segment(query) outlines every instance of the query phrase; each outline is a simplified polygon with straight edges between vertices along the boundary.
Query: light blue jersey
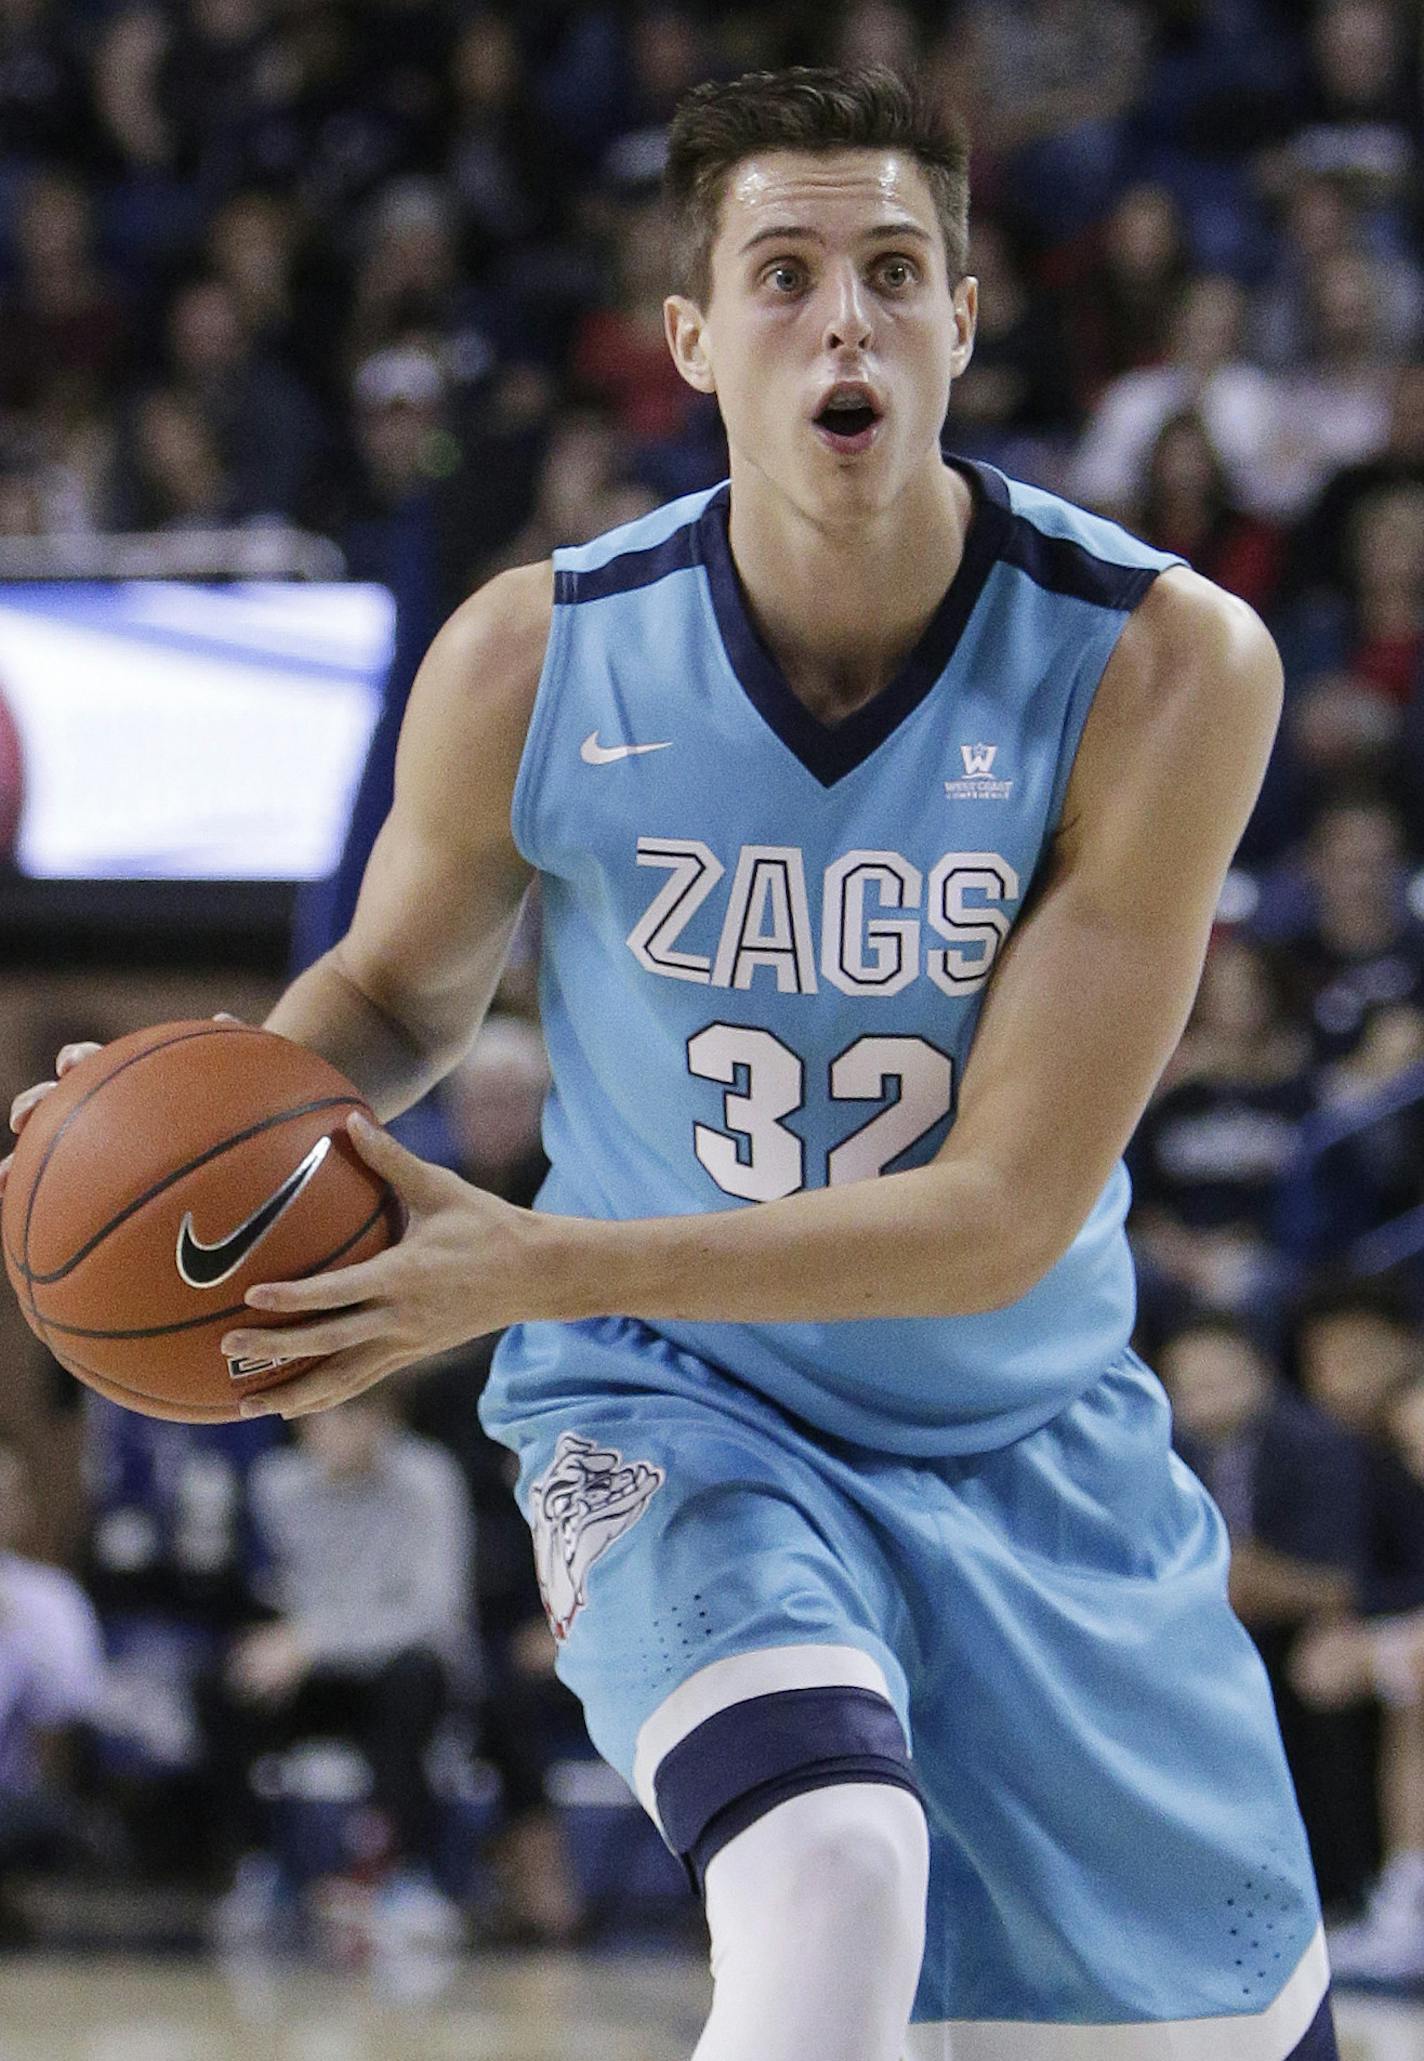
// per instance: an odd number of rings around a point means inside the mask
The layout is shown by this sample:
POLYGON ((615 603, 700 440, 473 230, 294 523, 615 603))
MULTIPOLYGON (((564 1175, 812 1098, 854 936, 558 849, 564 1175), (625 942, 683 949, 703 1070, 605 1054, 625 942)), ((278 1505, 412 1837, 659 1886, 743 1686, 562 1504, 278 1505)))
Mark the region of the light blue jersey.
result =
MULTIPOLYGON (((555 1080, 544 1123, 552 1170, 539 1207, 609 1220, 725 1209, 926 1163, 945 1142, 990 974, 1050 844, 1092 697, 1128 615, 1169 558, 1119 528, 982 464, 961 464, 976 494, 962 562, 923 637, 894 680, 871 703, 832 728, 799 703, 753 627, 729 550, 727 486, 673 503, 586 546, 557 553, 552 633, 513 802, 513 834, 541 878, 544 916, 542 1011, 555 1080)), ((824 1432, 893 1453, 945 1455, 994 1449, 1040 1427, 1092 1384, 1128 1346, 1135 1278, 1123 1227, 1130 1187, 1119 1164, 1066 1255, 1011 1306, 968 1316, 783 1324, 660 1322, 657 1331, 824 1432)), ((519 1326, 501 1346, 486 1412, 498 1420, 551 1401, 544 1326, 519 1326)))
MULTIPOLYGON (((831 1782, 909 1787, 924 1804, 930 1859, 924 1952, 906 2057, 968 2061, 1338 2061, 1311 1864, 1260 1656, 1227 1602, 1227 1528, 1202 1487, 1171 1450, 1168 1398, 1128 1343, 1135 1297, 1119 1166, 1063 1259, 1017 1304, 981 1316, 787 1325, 644 1323, 625 1316, 516 1326, 501 1343, 480 1416, 514 1453, 561 1678, 582 1701, 590 1732, 700 1884, 721 1849, 779 1804, 831 1782)), ((977 502, 961 566, 914 655, 874 703, 830 729, 797 702, 751 626, 728 550, 726 488, 680 502, 558 560, 552 635, 514 800, 514 834, 544 883, 543 1007, 555 1078, 544 1130, 553 1165, 543 1207, 611 1219, 734 1207, 923 1163, 946 1138, 990 972, 1049 847, 1092 696, 1128 614, 1168 559, 1063 501, 970 465, 977 502)))

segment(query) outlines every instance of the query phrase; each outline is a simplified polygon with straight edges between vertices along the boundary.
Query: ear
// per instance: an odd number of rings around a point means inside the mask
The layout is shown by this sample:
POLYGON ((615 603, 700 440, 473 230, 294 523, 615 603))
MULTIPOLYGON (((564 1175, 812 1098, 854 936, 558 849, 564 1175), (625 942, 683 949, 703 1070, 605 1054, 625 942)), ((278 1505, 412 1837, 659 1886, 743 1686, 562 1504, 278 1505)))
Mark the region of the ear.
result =
POLYGON ((956 339, 951 358, 951 379, 957 379, 967 367, 972 356, 977 325, 977 299, 978 283, 976 277, 965 275, 955 286, 953 293, 956 339))
POLYGON ((676 294, 668 297, 664 303, 665 334, 674 363, 684 380, 699 392, 710 394, 716 391, 715 379, 707 349, 705 317, 698 304, 687 296, 676 294))

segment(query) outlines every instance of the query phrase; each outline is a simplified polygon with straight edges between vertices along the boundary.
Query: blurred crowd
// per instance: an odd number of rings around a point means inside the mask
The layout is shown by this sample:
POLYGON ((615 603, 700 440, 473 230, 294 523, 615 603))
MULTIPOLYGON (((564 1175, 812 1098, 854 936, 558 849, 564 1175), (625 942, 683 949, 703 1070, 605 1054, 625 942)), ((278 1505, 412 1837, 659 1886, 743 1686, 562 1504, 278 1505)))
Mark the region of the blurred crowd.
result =
MULTIPOLYGON (((670 109, 696 79, 791 61, 886 61, 965 111, 975 139, 971 266, 981 282, 978 347, 952 398, 946 445, 1108 514, 1250 601, 1276 633, 1288 676, 1282 737, 1229 884, 1194 1017, 1131 1149, 1143 1347, 1170 1388, 1181 1452, 1211 1487, 1236 1544, 1232 1595, 1270 1670, 1328 1907, 1354 1921, 1336 1937, 1337 1972, 1424 1979, 1424 102, 1424 10, 1413 0, 857 0, 835 7, 431 0, 0 0, 0 550, 6 537, 292 523, 336 539, 351 571, 397 593, 400 647, 340 876, 303 907, 298 960, 338 931, 389 793, 391 747, 415 661, 442 616, 490 571, 581 540, 725 472, 716 407, 681 385, 662 344, 664 216, 658 185, 670 109)), ((322 1881, 380 1869, 394 1921, 437 1929, 466 1889, 447 1844, 460 1784, 435 1778, 471 1752, 498 1778, 502 1923, 534 1938, 571 1938, 586 1920, 549 1778, 572 1733, 501 1462, 474 1425, 487 1340, 400 1380, 346 1424, 179 1429, 89 1406, 91 1529, 82 1587, 24 1560, 22 1519, 0 1559, 0 1863, 121 1843, 140 1870, 183 1868, 197 1843, 236 1933, 279 1900, 284 1769, 313 1776, 300 1744, 345 1717, 366 1829, 322 1881), (81 1765, 51 1779, 35 1746, 77 1725, 81 1765), (121 1799, 117 1829, 65 1799, 121 1799), (347 1606, 331 1586, 330 1539, 340 1536, 347 1606), (401 1554, 415 1526, 441 1553, 401 1554), (202 1808, 174 1817, 173 1786, 202 1808)), ((544 1071, 525 938, 475 1053, 410 1125, 407 1140, 520 1201, 534 1194, 544 1071)))

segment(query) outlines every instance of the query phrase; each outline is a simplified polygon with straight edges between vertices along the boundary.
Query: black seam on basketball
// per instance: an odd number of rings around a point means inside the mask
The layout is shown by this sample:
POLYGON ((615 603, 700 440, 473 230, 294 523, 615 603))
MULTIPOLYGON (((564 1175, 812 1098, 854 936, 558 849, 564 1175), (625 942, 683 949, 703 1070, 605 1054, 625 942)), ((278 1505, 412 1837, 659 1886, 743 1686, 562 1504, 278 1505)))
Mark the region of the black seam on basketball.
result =
MULTIPOLYGON (((45 1320, 51 1330, 64 1336, 105 1340, 148 1339, 168 1336, 224 1321, 234 1316, 250 1314, 247 1304, 241 1302, 192 1318, 161 1326, 120 1330, 100 1330, 66 1324, 53 1319, 45 1320)), ((371 1215, 336 1248, 316 1262, 302 1274, 286 1277, 290 1279, 307 1279, 319 1274, 332 1266, 364 1236, 385 1212, 393 1192, 387 1183, 383 1195, 371 1215)), ((281 1327, 268 1327, 276 1331, 281 1327)))
POLYGON ((230 1035, 239 1030, 250 1036, 253 1027, 212 1023, 179 1033, 130 1057, 87 1092, 63 1120, 46 1148, 28 1197, 23 1232, 23 1255, 19 1265, 26 1280, 34 1279, 29 1265, 30 1233, 38 1192, 60 1140, 71 1121, 109 1082, 151 1055, 171 1048, 180 1043, 210 1035, 230 1035))
MULTIPOLYGON (((144 1414, 144 1405, 163 1405, 174 1413, 165 1421, 188 1422, 234 1422, 238 1420, 220 1403, 208 1404, 188 1398, 179 1398, 137 1389, 116 1379, 113 1375, 87 1366, 71 1356, 58 1353, 51 1348, 52 1356, 68 1372, 87 1384, 104 1400, 119 1407, 135 1409, 144 1414), (120 1398, 133 1398, 131 1403, 120 1398)), ((234 1399, 239 1399, 243 1391, 234 1388, 234 1399)), ((292 1362, 293 1369, 303 1362, 292 1362)))
POLYGON ((359 1098, 341 1094, 289 1107, 227 1138, 175 1170, 130 1203, 96 1233, 58 1269, 42 1274, 33 1272, 26 1264, 22 1269, 26 1279, 36 1285, 51 1285, 63 1279, 92 1254, 99 1244, 130 1217, 186 1176, 254 1137, 300 1117, 334 1107, 361 1108, 359 1098))

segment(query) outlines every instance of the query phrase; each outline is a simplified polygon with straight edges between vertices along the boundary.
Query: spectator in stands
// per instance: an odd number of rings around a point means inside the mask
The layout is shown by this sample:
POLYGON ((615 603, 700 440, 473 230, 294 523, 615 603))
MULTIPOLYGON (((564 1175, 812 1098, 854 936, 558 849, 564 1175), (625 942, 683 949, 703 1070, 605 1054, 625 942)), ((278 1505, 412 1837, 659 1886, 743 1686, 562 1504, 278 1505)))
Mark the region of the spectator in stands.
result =
POLYGON ((1153 1358, 1173 1404, 1174 1445, 1211 1492, 1226 1522, 1231 1542, 1230 1599, 1261 1651, 1275 1691, 1278 1713, 1326 1904, 1355 1902, 1373 1871, 1375 1855, 1367 1832, 1372 1818, 1372 1762, 1357 1721, 1320 1713, 1299 1699, 1290 1682, 1290 1657, 1307 1626, 1353 1607, 1363 1552, 1362 1486, 1357 1456, 1348 1436, 1286 1384, 1248 1323, 1237 1315, 1203 1308, 1189 1315, 1159 1343, 1153 1358))
POLYGON ((563 408, 553 420, 537 481, 535 504, 531 519, 484 570, 484 577, 501 568, 541 559, 557 547, 583 542, 620 522, 630 521, 653 506, 655 498, 632 477, 633 449, 606 408, 584 405, 563 408))
POLYGON ((4 136, 6 159, 13 165, 83 163, 93 144, 81 49, 82 31, 57 0, 9 0, 0 10, 0 136, 4 136))
POLYGON ((1367 1269, 1400 1262, 1414 1279, 1420 1274, 1407 1231, 1413 1211, 1421 1200, 1421 1168, 1424 1164, 1424 1010, 1399 1003, 1373 1011, 1361 1039, 1346 1056, 1316 1070, 1319 1108, 1302 1128, 1299 1161, 1285 1170, 1277 1222, 1278 1238, 1303 1271, 1342 1257, 1351 1265, 1367 1269))
POLYGON ((655 192, 625 200, 616 217, 612 263, 613 289, 610 305, 590 309, 577 327, 571 370, 579 387, 611 410, 614 421, 633 444, 677 439, 686 432, 698 411, 699 398, 678 373, 666 345, 663 308, 668 278, 668 230, 666 209, 655 192))
POLYGON ((5 1895, 6 1879, 17 1868, 71 1860, 85 1846, 75 1809, 58 1774, 63 1742, 77 1724, 96 1715, 103 1697, 104 1673, 98 1627, 90 1601, 71 1575, 27 1557, 34 1517, 34 1484, 18 1448, 0 1440, 0 1944, 11 1944, 24 1933, 23 1921, 5 1895))
POLYGON ((661 173, 666 150, 666 131, 680 96, 711 70, 706 32, 696 10, 669 0, 655 0, 632 12, 625 29, 624 79, 599 170, 604 183, 625 188, 654 186, 661 173))
POLYGON ((1379 262, 1358 248, 1327 253, 1313 264, 1304 281, 1305 349, 1299 361, 1279 376, 1272 438, 1264 455, 1268 469, 1262 484, 1275 513, 1293 522, 1303 517, 1334 472, 1372 456, 1383 445, 1388 429, 1399 348, 1391 343, 1383 314, 1386 291, 1379 262))
POLYGON ((973 359, 955 384, 950 440, 959 455, 980 456, 1019 476, 1028 471, 1041 481, 1066 439, 1075 413, 1066 375, 1067 354, 1053 299, 1031 291, 1025 270, 1006 230, 991 215, 979 214, 971 226, 970 269, 979 280, 980 312, 973 359))
MULTIPOLYGON (((1411 1983, 1424 1977, 1424 1609, 1418 1588, 1379 1599, 1385 1606, 1375 1615, 1345 1615, 1324 1620, 1299 1643, 1291 1663, 1300 1698, 1322 1713, 1349 1712, 1374 1703, 1380 1713, 1379 1814, 1382 1824, 1384 1862, 1360 1921, 1331 1932, 1331 1964, 1337 1977, 1411 1983)), ((1415 1378, 1398 1391, 1384 1418, 1392 1449, 1414 1483, 1424 1487, 1424 1383, 1415 1378)))
POLYGON ((1418 336, 1424 285, 1417 261, 1401 252, 1373 250, 1366 213, 1358 189, 1337 172, 1320 172, 1290 178, 1281 200, 1281 235, 1272 250, 1268 272, 1253 296, 1250 332, 1253 354, 1269 366, 1286 369, 1305 360, 1311 349, 1311 283, 1327 260, 1362 249, 1370 251, 1380 298, 1380 332, 1383 345, 1391 358, 1405 354, 1418 336))
POLYGON ((1424 1605, 1424 1485, 1406 1470, 1390 1439, 1393 1404, 1419 1372, 1420 1337, 1413 1310, 1398 1290, 1380 1280, 1326 1279, 1308 1290, 1295 1312, 1293 1354, 1300 1387, 1307 1398, 1336 1422, 1355 1441, 1364 1471, 1365 1543, 1358 1602, 1367 1615, 1389 1614, 1424 1605))
POLYGON ((1344 1058, 1361 1039, 1375 1010, 1424 1003, 1424 927, 1408 906, 1405 834, 1398 810, 1379 796, 1346 791, 1325 804, 1312 827, 1303 868, 1289 883, 1302 892, 1289 914, 1278 902, 1267 928, 1287 942, 1300 1005, 1308 1011, 1314 1055, 1322 1063, 1344 1058))
POLYGON ((16 274, 0 296, 0 408, 33 408, 44 394, 60 393, 66 406, 81 409, 111 396, 128 344, 128 318, 119 290, 96 258, 93 210, 86 186, 73 176, 50 171, 32 175, 15 214, 16 274))
POLYGON ((530 1206, 548 1168, 540 1138, 541 1115, 550 1080, 549 1062, 537 1024, 521 1016, 499 1011, 487 1018, 470 1052, 441 1086, 460 1149, 460 1170, 464 1177, 522 1207, 530 1206))
POLYGON ((1418 691, 1424 668, 1424 468, 1418 480, 1382 484, 1334 503, 1344 534, 1331 549, 1338 566, 1334 589, 1316 583, 1281 611, 1276 628, 1289 688, 1282 730, 1258 807, 1255 848, 1287 843, 1300 822, 1316 815, 1329 798, 1347 788, 1372 785, 1406 808, 1406 843, 1424 852, 1424 697, 1418 691))
POLYGON ((136 1862, 155 1879, 201 1879, 212 1869, 199 1773, 200 1743, 192 1693, 198 1674, 213 1665, 225 1642, 258 1611, 263 1551, 252 1520, 247 1483, 254 1462, 282 1441, 281 1428, 268 1421, 199 1425, 147 1418, 85 1392, 83 1466, 88 1520, 79 1571, 99 1615, 109 1667, 109 1694, 95 1743, 95 1766, 119 1804, 136 1862))
POLYGON ((295 279, 297 256, 297 220, 294 208, 270 192, 250 190, 234 193, 213 215, 207 236, 214 272, 228 293, 239 327, 261 358, 273 356, 289 361, 301 341, 296 320, 295 279))
POLYGON ((1168 418, 1159 432, 1149 458, 1142 500, 1130 523, 1137 533, 1159 549, 1179 553, 1200 573, 1236 594, 1262 613, 1270 610, 1280 575, 1285 541, 1280 527, 1247 514, 1236 501, 1225 466, 1199 413, 1190 409, 1168 418))
POLYGON ((849 0, 835 31, 835 41, 831 61, 848 66, 882 64, 906 77, 915 75, 924 58, 922 30, 912 9, 898 0, 849 0))
POLYGON ((244 328, 235 291, 218 274, 209 271, 182 284, 169 306, 166 331, 167 355, 174 389, 202 414, 232 482, 233 513, 237 518, 290 516, 323 449, 323 432, 314 405, 291 370, 279 359, 264 353, 244 328))
MULTIPOLYGON (((405 1419, 413 1428, 450 1449, 464 1473, 476 1515, 478 1592, 484 1690, 480 1713, 480 1752, 500 1773, 504 1820, 497 1857, 503 1907, 488 1927, 495 1935, 559 1945, 577 1937, 585 1915, 546 1783, 561 1740, 580 1737, 575 1705, 554 1674, 554 1642, 541 1605, 526 1525, 510 1492, 509 1455, 482 1432, 475 1407, 497 1340, 482 1338, 411 1371, 399 1385, 405 1419)), ((505 1013, 488 1019, 469 1055, 442 1088, 460 1144, 460 1170, 467 1178, 522 1206, 532 1202, 547 1166, 539 1142, 540 1113, 549 1082, 548 1060, 536 1025, 505 1013)))
MULTIPOLYGON (((356 268, 345 346, 348 365, 355 367, 373 353, 420 337, 430 349, 454 333, 461 296, 461 273, 455 231, 456 215, 449 195, 430 179, 404 178, 390 182, 376 197, 366 216, 363 247, 356 268)), ((475 344, 483 360, 478 369, 484 371, 491 353, 488 343, 475 344)))
POLYGON ((1144 1303, 1165 1313, 1185 1299, 1241 1309, 1277 1300, 1286 1287, 1271 1238, 1276 1185, 1296 1149, 1302 1125, 1315 1105, 1308 1041, 1287 1007, 1289 991, 1281 968, 1262 948, 1240 934, 1218 936, 1208 955, 1193 1012, 1176 1057, 1140 1124, 1128 1157, 1136 1194, 1132 1228, 1143 1275, 1144 1303))
POLYGON ((1402 485, 1424 487, 1424 363, 1399 364, 1393 375, 1388 426, 1382 447, 1334 473, 1293 533, 1286 585, 1293 596, 1325 589, 1346 593, 1350 584, 1349 552, 1358 535, 1354 519, 1358 510, 1381 489, 1402 485))
POLYGON ((1188 408, 1199 414, 1229 473, 1235 498, 1243 508, 1270 519, 1277 513, 1270 464, 1274 442, 1277 395, 1269 375, 1243 358, 1240 341, 1246 301, 1240 284, 1225 275, 1198 275, 1187 283, 1174 306, 1166 362, 1122 374, 1105 389, 1089 421, 1069 467, 1068 490, 1076 498, 1111 516, 1128 520, 1145 495, 1152 451, 1166 421, 1188 408))
POLYGON ((451 76, 455 102, 445 169, 459 209, 464 259, 479 273, 495 258, 557 227, 559 214, 557 177, 533 100, 532 85, 512 21, 490 8, 481 8, 466 18, 455 47, 451 76))
POLYGON ((1424 660, 1424 481, 1402 481, 1377 487, 1356 500, 1350 512, 1346 540, 1347 556, 1341 589, 1333 594, 1319 590, 1282 631, 1283 654, 1294 677, 1308 681, 1324 671, 1348 675, 1360 694, 1377 696, 1396 717, 1413 695, 1424 660))
POLYGON ((200 1697, 222 1840, 236 1863, 234 1887, 220 1910, 219 1925, 227 1937, 260 1931, 273 1917, 281 1884, 263 1845, 262 1814, 249 1778, 262 1753, 316 1733, 355 1739, 371 1765, 374 1801, 385 1821, 387 1874, 380 1890, 377 1916, 392 1927, 450 1936, 455 1921, 436 1883, 439 1826, 424 1757, 455 1692, 468 1692, 472 1653, 470 1518, 463 1479, 446 1452, 396 1425, 388 1399, 375 1390, 334 1411, 302 1419, 296 1444, 260 1459, 249 1478, 254 1516, 267 1555, 273 1619, 239 1634, 200 1697))
POLYGON ((1173 194, 1161 184, 1139 181, 1126 188, 1092 239, 1052 255, 1046 269, 1046 283, 1061 294, 1067 343, 1065 370, 1080 409, 1095 406, 1108 384, 1124 375, 1158 364, 1168 355, 1172 314, 1193 271, 1182 214, 1173 194))
POLYGON ((237 486, 225 465, 219 441, 205 412, 191 396, 175 388, 156 388, 139 400, 129 425, 111 513, 115 527, 127 530, 154 531, 220 527, 234 519, 238 505, 237 486))
POLYGON ((1291 139, 1285 160, 1291 174, 1306 170, 1347 174, 1378 205, 1403 199, 1413 165, 1418 121, 1417 95, 1412 85, 1406 11, 1388 0, 1326 0, 1314 12, 1309 39, 1311 77, 1301 125, 1291 139))
POLYGON ((1146 47, 1145 22, 1137 10, 1110 0, 978 0, 955 25, 958 96, 985 164, 978 184, 985 197, 1022 215, 1025 228, 1050 246, 1062 243, 1100 221, 1116 197, 1126 164, 1124 123, 1142 82, 1146 47))

